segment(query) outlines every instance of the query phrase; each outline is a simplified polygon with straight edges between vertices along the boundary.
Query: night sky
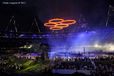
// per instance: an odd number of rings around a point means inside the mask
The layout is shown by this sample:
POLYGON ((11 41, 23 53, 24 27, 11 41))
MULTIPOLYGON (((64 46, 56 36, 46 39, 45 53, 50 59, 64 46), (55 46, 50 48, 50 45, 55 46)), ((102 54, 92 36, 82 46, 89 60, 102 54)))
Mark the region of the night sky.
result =
POLYGON ((44 28, 43 23, 48 22, 49 19, 56 18, 70 19, 74 19, 78 21, 80 19, 80 15, 82 15, 83 18, 85 18, 85 23, 88 23, 87 28, 91 29, 96 28, 104 28, 105 26, 107 16, 108 6, 110 3, 113 7, 113 4, 111 0, 33 0, 1 0, 0 3, 0 28, 3 32, 4 30, 8 24, 11 17, 13 16, 15 17, 16 25, 18 29, 18 31, 23 32, 29 32, 30 30, 31 25, 34 19, 35 18, 36 18, 41 31, 43 31, 49 29, 45 27, 44 28), (9 4, 3 4, 3 2, 12 2, 10 1, 15 2, 25 2, 25 4, 13 4, 15 5, 9 4))

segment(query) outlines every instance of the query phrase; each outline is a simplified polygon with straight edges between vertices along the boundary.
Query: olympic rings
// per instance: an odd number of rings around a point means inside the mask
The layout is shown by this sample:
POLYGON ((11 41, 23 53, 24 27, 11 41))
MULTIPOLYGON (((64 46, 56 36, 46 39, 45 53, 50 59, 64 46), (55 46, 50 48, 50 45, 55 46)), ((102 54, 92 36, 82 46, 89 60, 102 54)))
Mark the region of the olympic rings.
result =
POLYGON ((69 25, 74 24, 77 22, 74 20, 68 20, 60 19, 56 18, 58 19, 52 19, 47 22, 49 23, 46 23, 43 25, 50 28, 50 30, 62 30, 64 28, 69 27, 69 25))

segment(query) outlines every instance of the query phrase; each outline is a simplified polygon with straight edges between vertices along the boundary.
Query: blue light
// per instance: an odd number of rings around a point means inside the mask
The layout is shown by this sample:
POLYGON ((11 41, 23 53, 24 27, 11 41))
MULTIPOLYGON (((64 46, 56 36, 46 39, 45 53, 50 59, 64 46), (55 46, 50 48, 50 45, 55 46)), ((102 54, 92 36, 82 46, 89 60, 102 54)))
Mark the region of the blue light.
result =
POLYGON ((20 38, 26 35, 22 34, 20 34, 19 38, 20 36, 20 38))
POLYGON ((32 38, 37 38, 37 36, 38 35, 34 34, 33 33, 32 38))
POLYGON ((14 35, 12 33, 9 34, 9 35, 11 39, 14 35))
POLYGON ((80 35, 79 33, 79 37, 84 37, 85 35, 85 33, 81 33, 80 35))

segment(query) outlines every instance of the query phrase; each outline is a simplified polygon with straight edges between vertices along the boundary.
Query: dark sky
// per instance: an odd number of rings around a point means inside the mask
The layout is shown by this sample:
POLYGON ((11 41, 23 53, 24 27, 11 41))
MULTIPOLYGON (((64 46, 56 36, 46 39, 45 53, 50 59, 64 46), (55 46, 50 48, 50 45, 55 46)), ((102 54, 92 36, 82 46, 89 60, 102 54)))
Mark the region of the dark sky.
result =
POLYGON ((92 27, 94 28, 98 27, 100 28, 105 26, 105 22, 107 17, 107 13, 108 7, 109 4, 113 5, 113 3, 111 1, 107 0, 1 0, 0 3, 0 29, 5 29, 8 24, 9 21, 12 15, 16 16, 15 17, 16 23, 20 30, 26 30, 30 29, 30 27, 33 21, 34 17, 36 17, 38 22, 41 29, 46 27, 43 27, 43 23, 47 22, 49 19, 56 18, 70 19, 74 19, 78 21, 80 17, 80 13, 85 18, 87 23, 90 28, 92 27), (10 1, 17 2, 26 2, 26 4, 14 4, 16 5, 8 4, 3 4, 3 2, 12 2, 10 1))

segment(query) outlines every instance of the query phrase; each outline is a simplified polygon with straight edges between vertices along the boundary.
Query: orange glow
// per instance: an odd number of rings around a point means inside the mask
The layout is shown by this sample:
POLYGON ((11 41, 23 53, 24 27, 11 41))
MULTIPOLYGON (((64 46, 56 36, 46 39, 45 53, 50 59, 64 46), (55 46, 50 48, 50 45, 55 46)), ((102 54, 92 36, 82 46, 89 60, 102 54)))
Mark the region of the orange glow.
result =
POLYGON ((56 27, 60 28, 60 27, 64 28, 70 26, 67 24, 57 24, 56 27))
POLYGON ((43 25, 50 28, 50 30, 62 30, 64 28, 69 27, 69 25, 74 24, 77 22, 74 20, 70 20, 58 19, 52 19, 47 22, 49 23, 46 23, 43 25))
POLYGON ((74 20, 65 20, 61 23, 64 24, 75 24, 77 22, 74 20))
POLYGON ((56 25, 56 23, 45 23, 44 26, 49 27, 55 27, 56 25))
POLYGON ((63 19, 53 19, 49 20, 49 23, 60 23, 64 21, 63 19))
POLYGON ((50 27, 50 30, 62 30, 64 28, 60 27, 50 27))

